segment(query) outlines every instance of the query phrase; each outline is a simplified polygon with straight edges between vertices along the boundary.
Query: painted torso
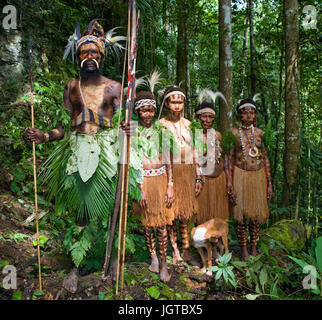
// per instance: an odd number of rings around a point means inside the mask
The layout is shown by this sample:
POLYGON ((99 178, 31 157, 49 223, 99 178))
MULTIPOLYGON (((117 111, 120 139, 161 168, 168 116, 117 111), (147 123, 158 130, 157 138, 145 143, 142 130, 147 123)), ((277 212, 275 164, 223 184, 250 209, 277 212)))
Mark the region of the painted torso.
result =
MULTIPOLYGON (((65 107, 71 111, 71 119, 73 120, 85 110, 85 105, 94 112, 101 115, 106 118, 111 119, 113 115, 113 107, 115 107, 119 101, 120 96, 119 83, 101 76, 99 80, 94 83, 81 83, 81 90, 80 92, 79 81, 75 80, 70 81, 68 85, 68 89, 64 98, 65 107), (82 99, 81 91, 83 95, 82 99)), ((87 121, 73 128, 76 130, 83 133, 94 133, 99 130, 99 126, 96 122, 87 121)))
MULTIPOLYGON (((237 146, 236 146, 233 160, 233 164, 241 169, 249 171, 254 171, 262 169, 264 165, 262 151, 263 151, 262 140, 262 130, 258 128, 254 127, 254 142, 250 142, 251 138, 251 130, 247 130, 241 129, 242 133, 243 141, 245 147, 243 152, 241 141, 240 138, 240 134, 238 129, 233 129, 232 133, 237 137, 237 146), (258 150, 258 157, 251 157, 249 154, 250 149, 254 144, 258 150)), ((253 153, 255 152, 250 152, 253 153)))

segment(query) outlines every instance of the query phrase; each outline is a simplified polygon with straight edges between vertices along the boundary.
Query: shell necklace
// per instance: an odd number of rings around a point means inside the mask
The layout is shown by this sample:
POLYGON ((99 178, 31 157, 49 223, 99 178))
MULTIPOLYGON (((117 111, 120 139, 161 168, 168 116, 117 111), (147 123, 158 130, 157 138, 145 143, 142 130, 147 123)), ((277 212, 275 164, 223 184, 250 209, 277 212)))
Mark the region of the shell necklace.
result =
POLYGON ((184 147, 185 145, 185 140, 183 136, 182 137, 181 124, 180 120, 178 121, 179 123, 179 131, 176 125, 171 121, 169 121, 173 127, 175 131, 175 137, 180 147, 184 147))
POLYGON ((243 128, 240 125, 239 130, 241 146, 244 156, 245 162, 247 157, 245 145, 243 137, 246 136, 248 141, 248 143, 250 146, 250 148, 248 152, 248 155, 253 158, 257 158, 259 154, 259 151, 257 147, 256 146, 256 139, 254 133, 254 129, 253 125, 250 126, 251 130, 251 134, 249 138, 246 131, 246 129, 244 129, 244 136, 241 129, 243 128))

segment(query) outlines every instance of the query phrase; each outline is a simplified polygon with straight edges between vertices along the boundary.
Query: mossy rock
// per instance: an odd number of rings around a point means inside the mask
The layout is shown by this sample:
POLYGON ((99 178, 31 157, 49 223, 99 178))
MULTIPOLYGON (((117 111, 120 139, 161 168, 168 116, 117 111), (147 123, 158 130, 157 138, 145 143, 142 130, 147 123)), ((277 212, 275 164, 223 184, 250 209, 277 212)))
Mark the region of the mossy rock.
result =
POLYGON ((306 240, 306 232, 305 228, 302 223, 298 220, 290 220, 284 219, 279 221, 266 230, 263 231, 263 240, 273 239, 280 242, 284 245, 286 249, 294 249, 298 251, 302 250, 305 244, 306 240))
POLYGON ((174 300, 176 299, 174 291, 169 286, 165 285, 163 285, 163 287, 161 291, 161 294, 170 300, 174 300))

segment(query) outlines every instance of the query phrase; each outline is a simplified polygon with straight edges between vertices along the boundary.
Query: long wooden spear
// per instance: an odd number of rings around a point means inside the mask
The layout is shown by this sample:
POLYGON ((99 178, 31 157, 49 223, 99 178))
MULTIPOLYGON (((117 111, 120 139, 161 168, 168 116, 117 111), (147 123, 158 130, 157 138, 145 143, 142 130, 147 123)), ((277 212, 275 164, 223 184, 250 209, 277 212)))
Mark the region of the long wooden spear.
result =
MULTIPOLYGON (((119 225, 118 258, 116 280, 116 294, 118 294, 119 280, 121 274, 121 288, 123 288, 124 278, 125 245, 126 234, 127 212, 128 189, 129 177, 130 151, 130 136, 125 135, 124 139, 121 165, 123 169, 124 181, 122 189, 121 203, 119 225)), ((125 121, 127 125, 131 120, 134 103, 135 85, 136 57, 137 59, 137 40, 138 24, 136 10, 136 1, 134 0, 129 1, 129 10, 131 10, 132 19, 130 57, 128 75, 128 86, 125 121)), ((130 11, 129 16, 130 18, 130 11)))
MULTIPOLYGON (((35 143, 33 140, 32 144, 33 148, 33 166, 34 188, 35 205, 36 225, 37 245, 38 265, 39 287, 40 290, 42 290, 41 266, 40 257, 39 235, 38 218, 38 211, 37 190, 37 185, 36 164, 36 158, 35 143)), ((28 42, 29 50, 30 74, 30 96, 31 116, 32 128, 34 128, 34 113, 33 84, 33 80, 32 59, 32 48, 31 39, 29 35, 29 44, 28 42)))
MULTIPOLYGON (((123 217, 124 223, 122 237, 122 250, 121 273, 121 289, 123 289, 124 283, 124 269, 125 255, 126 239, 127 219, 128 197, 129 174, 130 158, 130 137, 128 137, 127 152, 126 168, 125 173, 126 173, 125 182, 125 189, 124 193, 125 197, 124 202, 123 217)), ((133 57, 132 62, 133 63, 132 70, 133 74, 131 98, 130 107, 128 114, 128 123, 131 119, 132 113, 133 112, 135 89, 135 77, 137 54, 137 46, 138 34, 140 11, 136 16, 136 5, 134 0, 132 11, 132 33, 133 31, 132 39, 133 57)))
MULTIPOLYGON (((109 221, 109 225, 107 234, 108 234, 106 249, 105 261, 104 265, 103 280, 105 280, 107 276, 110 264, 110 260, 111 256, 112 248, 117 220, 119 212, 121 197, 121 191, 124 183, 123 174, 123 170, 119 170, 118 181, 116 193, 115 198, 113 214, 109 221)), ((123 92, 125 72, 125 67, 127 58, 127 54, 129 41, 129 32, 128 34, 124 58, 123 73, 121 89, 121 94, 119 111, 118 128, 117 136, 119 139, 119 129, 120 119, 122 111, 123 99, 123 92)))
MULTIPOLYGON (((106 279, 109 268, 112 248, 117 219, 120 211, 119 234, 122 234, 121 228, 124 224, 123 220, 124 196, 126 181, 126 177, 125 173, 127 168, 125 167, 127 156, 127 145, 129 145, 129 141, 127 136, 123 134, 120 156, 120 164, 118 178, 118 183, 116 192, 114 208, 113 212, 111 226, 108 237, 104 267, 103 279, 106 279)), ((126 112, 125 121, 127 125, 131 119, 133 106, 131 108, 131 101, 133 101, 134 93, 132 89, 135 85, 134 81, 135 77, 135 68, 133 73, 133 64, 135 67, 134 59, 132 58, 134 50, 133 49, 133 40, 131 43, 131 23, 132 1, 129 1, 128 14, 128 25, 127 48, 127 52, 125 52, 123 71, 124 72, 126 58, 128 58, 128 86, 126 106, 126 112)), ((119 277, 119 262, 118 264, 117 269, 117 279, 119 277)), ((118 249, 118 261, 120 261, 120 252, 118 249)), ((119 237, 119 250, 121 246, 119 237)), ((122 105, 120 103, 120 114, 122 105)), ((123 74, 122 85, 123 83, 124 76, 123 74)), ((118 290, 118 283, 117 288, 118 290)))

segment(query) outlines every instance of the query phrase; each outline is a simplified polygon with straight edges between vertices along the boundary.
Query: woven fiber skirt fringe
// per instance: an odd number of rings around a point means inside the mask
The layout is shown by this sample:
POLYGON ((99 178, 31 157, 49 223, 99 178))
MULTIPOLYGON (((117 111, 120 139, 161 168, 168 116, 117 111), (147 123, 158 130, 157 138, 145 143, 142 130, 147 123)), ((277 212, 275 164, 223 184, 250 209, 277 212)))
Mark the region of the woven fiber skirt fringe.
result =
POLYGON ((201 193, 198 197, 199 211, 198 215, 193 217, 193 221, 198 224, 201 224, 213 218, 221 218, 227 221, 229 216, 228 201, 226 185, 226 175, 224 171, 217 177, 215 178, 205 176, 205 182, 202 189, 201 193))
POLYGON ((179 218, 180 221, 190 220, 199 211, 198 204, 195 194, 195 176, 194 165, 190 164, 174 164, 173 167, 174 193, 175 198, 172 207, 174 211, 175 218, 179 218))
POLYGON ((139 202, 134 202, 133 207, 133 214, 141 216, 143 225, 151 227, 158 227, 172 224, 174 219, 173 208, 166 208, 165 198, 167 186, 167 174, 162 174, 162 175, 150 177, 144 177, 143 190, 146 195, 147 206, 145 209, 141 208, 139 202))
POLYGON ((267 184, 265 170, 264 168, 256 171, 246 171, 234 166, 233 178, 233 182, 234 188, 236 192, 237 198, 237 205, 233 209, 233 218, 239 222, 243 222, 243 218, 255 220, 262 224, 267 220, 269 215, 269 211, 267 197, 267 184))

